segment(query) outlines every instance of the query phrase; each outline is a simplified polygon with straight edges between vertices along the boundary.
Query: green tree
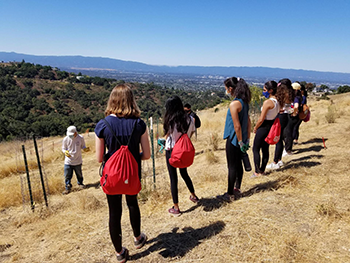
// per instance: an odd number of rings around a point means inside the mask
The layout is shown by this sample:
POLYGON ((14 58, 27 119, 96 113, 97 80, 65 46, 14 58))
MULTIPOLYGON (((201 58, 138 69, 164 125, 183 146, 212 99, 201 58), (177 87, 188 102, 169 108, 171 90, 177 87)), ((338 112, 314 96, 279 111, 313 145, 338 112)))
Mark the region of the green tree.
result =
POLYGON ((340 86, 337 88, 337 92, 338 94, 343 93, 345 93, 350 92, 350 86, 346 85, 342 86, 340 86))

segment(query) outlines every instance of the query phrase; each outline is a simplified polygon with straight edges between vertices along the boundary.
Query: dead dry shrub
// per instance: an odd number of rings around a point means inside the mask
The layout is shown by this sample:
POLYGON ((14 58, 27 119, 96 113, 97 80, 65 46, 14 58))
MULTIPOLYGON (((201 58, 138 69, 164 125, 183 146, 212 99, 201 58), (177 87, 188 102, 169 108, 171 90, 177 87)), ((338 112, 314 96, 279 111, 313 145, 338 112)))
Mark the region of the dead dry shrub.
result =
POLYGON ((305 262, 306 259, 304 253, 305 255, 305 247, 303 247, 302 240, 299 236, 292 235, 288 235, 287 239, 285 240, 283 248, 281 251, 280 257, 283 263, 284 262, 305 262))
POLYGON ((205 152, 206 159, 209 164, 217 163, 218 161, 218 159, 215 155, 213 151, 207 149, 205 152))
POLYGON ((145 180, 142 180, 141 183, 142 184, 142 188, 138 195, 138 199, 139 201, 144 203, 145 202, 149 199, 149 197, 153 190, 151 185, 147 184, 145 180))
POLYGON ((81 194, 78 195, 77 200, 74 201, 74 203, 78 205, 78 207, 82 210, 86 210, 93 211, 103 206, 99 199, 98 199, 92 194, 85 191, 82 191, 81 194))
POLYGON ((208 172, 205 172, 203 177, 204 179, 203 181, 208 183, 211 182, 216 182, 218 179, 216 175, 216 174, 208 172))
POLYGON ((54 213, 51 209, 44 206, 39 206, 32 210, 27 210, 20 213, 16 215, 17 216, 13 219, 12 224, 18 228, 24 225, 33 223, 37 222, 41 220, 45 220, 54 213))
POLYGON ((337 219, 341 218, 341 215, 337 210, 335 202, 332 200, 329 201, 323 204, 316 205, 316 210, 317 214, 331 218, 337 219))
POLYGON ((328 124, 329 123, 335 123, 335 121, 339 116, 337 112, 335 107, 333 106, 329 106, 328 109, 327 114, 326 112, 325 118, 328 124))
POLYGON ((275 190, 288 186, 292 188, 293 188, 299 185, 299 179, 296 177, 290 175, 286 175, 279 178, 279 179, 271 188, 275 190))
POLYGON ((215 132, 210 135, 209 145, 211 146, 212 150, 216 151, 219 147, 219 136, 217 132, 215 132))
POLYGON ((171 193, 170 188, 168 185, 164 185, 159 183, 158 182, 156 188, 152 189, 152 187, 148 192, 147 207, 152 214, 153 210, 158 209, 164 205, 164 204, 169 202, 170 199, 171 201, 171 193))
POLYGON ((0 209, 18 205, 22 204, 21 183, 19 177, 18 177, 10 176, 12 177, 8 177, 1 180, 0 195, 0 209))

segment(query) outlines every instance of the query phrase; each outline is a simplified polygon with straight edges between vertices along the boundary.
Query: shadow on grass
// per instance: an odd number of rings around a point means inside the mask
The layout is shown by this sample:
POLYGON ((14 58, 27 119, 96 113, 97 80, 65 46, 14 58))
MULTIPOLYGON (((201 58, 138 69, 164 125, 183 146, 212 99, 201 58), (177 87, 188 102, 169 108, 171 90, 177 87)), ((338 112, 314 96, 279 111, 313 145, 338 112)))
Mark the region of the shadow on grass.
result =
POLYGON ((158 251, 160 255, 164 258, 169 258, 182 257, 188 252, 200 244, 202 240, 211 238, 224 230, 226 224, 222 221, 218 221, 207 226, 201 228, 195 229, 191 227, 186 227, 181 230, 184 232, 179 232, 179 228, 175 228, 170 232, 160 234, 156 237, 150 240, 145 244, 151 244, 151 246, 146 250, 131 256, 130 259, 132 260, 136 260, 158 251))
POLYGON ((290 162, 289 160, 289 163, 298 162, 309 160, 313 158, 315 158, 320 159, 324 157, 324 155, 308 155, 310 156, 299 157, 301 158, 291 160, 290 162))
POLYGON ((280 171, 289 170, 287 169, 293 168, 308 167, 308 168, 320 165, 322 164, 321 162, 311 161, 299 161, 301 162, 293 163, 289 163, 285 165, 281 168, 278 170, 280 171))
MULTIPOLYGON (((305 142, 299 143, 300 144, 304 145, 303 144, 318 143, 323 143, 323 139, 321 138, 315 138, 311 139, 305 142)), ((324 137, 324 141, 326 141, 329 139, 325 138, 324 137)))
POLYGON ((324 150, 324 147, 319 145, 315 146, 313 146, 306 148, 301 149, 297 149, 293 150, 293 154, 297 154, 307 152, 313 151, 318 152, 322 150, 323 148, 324 150))
POLYGON ((283 187, 286 185, 288 185, 296 181, 296 178, 290 175, 284 175, 286 176, 281 176, 279 179, 262 183, 258 184, 254 186, 250 189, 242 193, 242 197, 248 197, 252 195, 260 192, 271 191, 275 191, 282 187, 283 187))
POLYGON ((211 198, 201 198, 199 204, 201 206, 202 206, 204 211, 209 212, 218 209, 227 204, 227 202, 223 202, 225 201, 219 199, 215 197, 211 198))
POLYGON ((195 156, 199 155, 204 153, 204 150, 200 150, 202 151, 197 151, 195 152, 195 156))
POLYGON ((95 183, 87 184, 85 185, 87 189, 88 188, 94 188, 98 189, 100 186, 100 181, 98 181, 95 183))

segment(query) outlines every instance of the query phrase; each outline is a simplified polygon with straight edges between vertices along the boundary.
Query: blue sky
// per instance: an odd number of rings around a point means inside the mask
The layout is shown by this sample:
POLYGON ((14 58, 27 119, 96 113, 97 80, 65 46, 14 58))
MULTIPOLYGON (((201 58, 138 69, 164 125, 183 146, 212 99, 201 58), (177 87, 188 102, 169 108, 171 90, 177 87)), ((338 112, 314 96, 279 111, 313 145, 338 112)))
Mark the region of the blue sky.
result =
POLYGON ((287 1, 257 0, 217 0, 213 1, 201 0, 180 0, 172 1, 136 0, 112 1, 102 0, 90 1, 62 0, 58 1, 44 0, 0 0, 0 51, 13 52, 37 55, 76 55, 100 57, 107 57, 156 65, 239 66, 262 66, 266 67, 341 72, 350 73, 350 1, 346 0, 291 0, 287 1))

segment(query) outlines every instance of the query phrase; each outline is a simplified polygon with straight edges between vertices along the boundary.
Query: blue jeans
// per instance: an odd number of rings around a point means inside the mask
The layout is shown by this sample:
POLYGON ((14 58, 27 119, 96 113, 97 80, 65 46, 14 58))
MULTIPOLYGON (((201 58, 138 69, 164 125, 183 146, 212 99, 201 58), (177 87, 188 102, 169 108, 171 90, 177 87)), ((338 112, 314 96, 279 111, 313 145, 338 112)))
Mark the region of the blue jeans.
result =
POLYGON ((64 168, 65 185, 65 189, 70 190, 72 186, 71 181, 73 175, 73 171, 75 172, 77 179, 78 186, 79 185, 83 185, 83 184, 82 165, 66 165, 65 163, 64 168))

